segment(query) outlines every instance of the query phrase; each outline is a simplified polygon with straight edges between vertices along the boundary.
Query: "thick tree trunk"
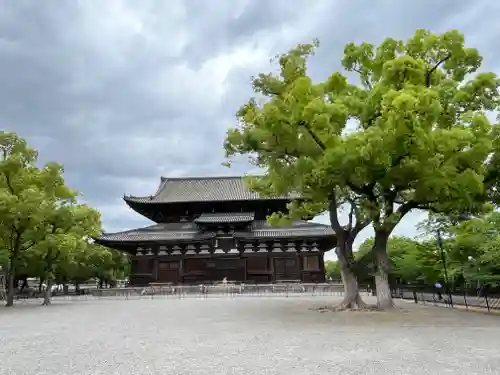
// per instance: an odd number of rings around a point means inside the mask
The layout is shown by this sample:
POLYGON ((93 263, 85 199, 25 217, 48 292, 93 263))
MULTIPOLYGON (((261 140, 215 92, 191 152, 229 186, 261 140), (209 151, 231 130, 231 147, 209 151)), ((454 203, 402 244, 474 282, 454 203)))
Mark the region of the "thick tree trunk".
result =
POLYGON ((6 307, 12 307, 14 303, 15 280, 15 276, 14 271, 11 266, 8 273, 7 282, 7 294, 6 307))
POLYGON ((352 264, 354 260, 352 253, 352 243, 344 243, 338 245, 336 249, 342 280, 344 287, 344 297, 342 303, 336 307, 336 310, 358 309, 366 308, 367 304, 362 299, 359 293, 359 285, 355 274, 352 268, 352 264))
POLYGON ((14 299, 16 279, 16 262, 18 254, 18 251, 14 251, 11 255, 11 258, 9 262, 9 268, 7 274, 7 294, 6 307, 12 307, 14 304, 14 299))
POLYGON ((375 279, 377 299, 377 307, 382 310, 391 309, 394 307, 389 281, 389 270, 390 266, 387 252, 388 234, 382 231, 378 232, 376 230, 375 239, 372 251, 374 256, 375 264, 376 268, 375 279))
POLYGON ((50 276, 47 280, 46 289, 44 295, 44 300, 42 304, 43 305, 47 306, 51 304, 52 290, 53 281, 52 280, 50 276))

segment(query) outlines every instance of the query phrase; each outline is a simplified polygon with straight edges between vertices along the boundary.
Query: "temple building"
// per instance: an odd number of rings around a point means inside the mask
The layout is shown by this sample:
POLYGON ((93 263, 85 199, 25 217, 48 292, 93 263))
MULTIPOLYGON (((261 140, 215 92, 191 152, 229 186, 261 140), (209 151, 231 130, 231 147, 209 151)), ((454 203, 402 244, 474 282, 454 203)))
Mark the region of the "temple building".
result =
POLYGON ((245 185, 243 177, 163 178, 155 195, 145 197, 125 196, 124 201, 135 211, 156 223, 148 227, 113 233, 104 233, 95 241, 99 244, 128 253, 131 261, 130 285, 147 285, 153 282, 182 284, 213 282, 225 279, 231 282, 262 283, 283 281, 323 282, 325 278, 323 253, 335 247, 336 237, 329 226, 307 221, 298 221, 286 227, 271 227, 266 220, 266 216, 274 212, 286 212, 286 206, 294 197, 261 197, 245 185))

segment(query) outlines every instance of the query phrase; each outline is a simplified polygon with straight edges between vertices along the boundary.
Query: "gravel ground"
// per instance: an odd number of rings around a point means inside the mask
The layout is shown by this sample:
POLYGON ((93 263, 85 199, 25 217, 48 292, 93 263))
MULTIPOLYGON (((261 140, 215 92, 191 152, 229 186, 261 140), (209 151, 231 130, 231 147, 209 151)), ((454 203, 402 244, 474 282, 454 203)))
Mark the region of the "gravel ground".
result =
POLYGON ((402 310, 390 313, 370 312, 321 313, 310 309, 334 302, 339 297, 239 298, 222 297, 203 299, 165 299, 58 301, 49 307, 39 307, 31 303, 20 304, 13 309, 0 308, 0 374, 51 374, 84 375, 111 374, 202 374, 207 375, 230 374, 288 375, 339 374, 394 374, 403 375, 434 374, 500 374, 500 317, 401 302, 402 310))

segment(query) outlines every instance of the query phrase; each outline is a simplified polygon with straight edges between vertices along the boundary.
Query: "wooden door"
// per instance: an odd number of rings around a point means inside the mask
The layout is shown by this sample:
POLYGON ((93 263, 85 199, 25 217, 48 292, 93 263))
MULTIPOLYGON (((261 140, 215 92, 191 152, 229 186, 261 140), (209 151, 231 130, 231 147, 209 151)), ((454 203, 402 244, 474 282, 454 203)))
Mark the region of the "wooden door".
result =
POLYGON ((225 278, 229 281, 244 281, 246 276, 245 267, 245 261, 242 259, 218 258, 220 259, 214 259, 211 261, 213 265, 210 272, 209 277, 212 281, 220 281, 225 278))
POLYGON ((170 261, 168 262, 160 262, 158 265, 158 282, 165 283, 178 283, 180 262, 178 261, 170 261))
POLYGON ((274 266, 275 270, 276 280, 296 280, 300 279, 300 273, 299 269, 298 258, 274 258, 274 266))

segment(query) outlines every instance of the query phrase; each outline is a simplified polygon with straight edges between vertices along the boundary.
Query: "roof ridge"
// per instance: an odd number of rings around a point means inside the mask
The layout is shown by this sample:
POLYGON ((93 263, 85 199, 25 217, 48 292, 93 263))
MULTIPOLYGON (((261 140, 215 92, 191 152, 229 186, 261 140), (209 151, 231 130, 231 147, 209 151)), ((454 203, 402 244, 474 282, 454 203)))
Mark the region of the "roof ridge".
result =
POLYGON ((193 180, 205 180, 226 179, 242 179, 246 177, 263 177, 259 175, 240 175, 226 176, 222 176, 218 175, 220 176, 199 176, 171 177, 161 176, 161 182, 168 181, 193 180))

